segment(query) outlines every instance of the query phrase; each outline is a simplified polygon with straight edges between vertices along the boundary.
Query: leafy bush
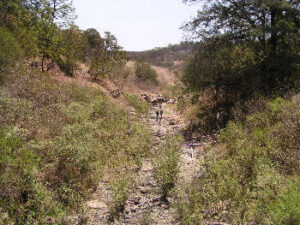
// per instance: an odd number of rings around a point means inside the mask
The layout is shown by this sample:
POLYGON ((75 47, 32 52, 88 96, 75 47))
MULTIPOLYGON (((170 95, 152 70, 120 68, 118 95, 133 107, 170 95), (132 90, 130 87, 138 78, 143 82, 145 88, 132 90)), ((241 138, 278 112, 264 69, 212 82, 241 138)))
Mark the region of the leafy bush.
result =
POLYGON ((130 168, 140 167, 142 157, 148 154, 153 141, 149 129, 145 126, 135 121, 131 121, 131 134, 128 136, 126 120, 127 114, 110 103, 107 97, 97 90, 90 87, 81 87, 75 84, 68 84, 55 81, 46 75, 31 71, 24 68, 5 78, 1 87, 0 98, 0 184, 0 223, 9 224, 63 224, 69 212, 81 212, 83 204, 97 186, 100 177, 104 174, 108 174, 113 178, 130 168), (28 196, 28 201, 23 200, 22 194, 28 196), (13 128, 1 129, 9 125, 13 128))
POLYGON ((105 32, 105 37, 102 39, 97 31, 93 29, 88 29, 85 33, 90 37, 88 41, 91 49, 90 50, 91 63, 89 71, 92 79, 95 80, 99 78, 101 79, 105 77, 116 78, 116 75, 120 74, 124 68, 128 59, 127 55, 118 44, 116 37, 109 32, 105 32))
POLYGON ((230 122, 219 138, 220 144, 208 151, 205 159, 201 165, 202 169, 201 176, 194 179, 193 183, 181 197, 178 206, 178 211, 185 224, 201 224, 206 221, 220 221, 232 224, 244 224, 249 221, 258 224, 298 224, 299 206, 293 196, 299 194, 299 189, 295 188, 295 183, 299 184, 300 167, 298 158, 300 130, 298 125, 300 121, 299 106, 299 97, 293 102, 287 102, 280 98, 267 102, 265 111, 248 116, 244 126, 237 122, 230 122))
POLYGON ((4 28, 0 27, 0 71, 7 67, 11 66, 11 65, 23 55, 23 52, 20 45, 19 45, 17 40, 14 37, 11 32, 7 30, 4 28))
POLYGON ((39 155, 25 146, 25 136, 26 131, 16 127, 7 127, 0 130, 0 193, 0 221, 4 224, 50 224, 51 219, 55 219, 57 224, 62 224, 64 213, 62 206, 57 202, 55 200, 54 196, 49 192, 39 176, 41 159, 39 155))
POLYGON ((113 179, 110 184, 110 188, 112 192, 112 200, 110 204, 110 210, 111 216, 112 218, 116 218, 119 214, 123 212, 125 205, 126 202, 129 196, 132 186, 132 178, 131 178, 127 175, 124 176, 120 176, 116 178, 113 179))
POLYGON ((74 124, 63 127, 61 137, 58 137, 56 141, 52 147, 53 151, 49 157, 53 159, 52 169, 54 170, 52 175, 47 178, 53 185, 53 187, 56 191, 61 202, 70 207, 78 208, 83 200, 88 196, 90 190, 97 187, 101 172, 101 159, 103 155, 103 152, 99 150, 99 146, 95 140, 94 135, 98 127, 93 123, 89 122, 74 124))
POLYGON ((138 80, 145 81, 149 81, 155 84, 158 84, 157 76, 158 76, 156 72, 153 68, 151 68, 150 64, 144 63, 140 61, 139 61, 135 63, 135 73, 138 80))
POLYGON ((268 205, 267 206, 267 212, 268 217, 266 219, 264 215, 260 218, 262 222, 265 222, 266 224, 270 224, 270 221, 275 221, 279 224, 285 224, 283 225, 294 224, 300 224, 300 188, 299 183, 300 181, 296 179, 296 180, 291 181, 287 188, 285 188, 282 194, 275 201, 268 205))
POLYGON ((182 137, 180 136, 169 136, 163 145, 160 150, 161 152, 155 160, 154 162, 155 168, 155 174, 162 197, 162 199, 166 200, 167 196, 172 189, 174 188, 179 172, 179 168, 180 154, 179 152, 182 141, 182 137))

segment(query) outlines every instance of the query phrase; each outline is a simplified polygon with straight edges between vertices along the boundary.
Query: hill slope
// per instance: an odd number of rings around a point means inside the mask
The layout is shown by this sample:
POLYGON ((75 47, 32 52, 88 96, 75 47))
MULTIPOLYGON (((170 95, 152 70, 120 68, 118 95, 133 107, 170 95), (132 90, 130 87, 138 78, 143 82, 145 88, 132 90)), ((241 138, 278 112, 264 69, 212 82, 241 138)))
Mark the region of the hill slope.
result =
POLYGON ((131 60, 141 60, 153 65, 158 66, 164 67, 173 68, 179 65, 188 55, 191 49, 191 44, 187 42, 182 43, 174 45, 167 46, 169 47, 159 48, 155 48, 151 50, 138 52, 133 51, 129 52, 127 52, 131 60))

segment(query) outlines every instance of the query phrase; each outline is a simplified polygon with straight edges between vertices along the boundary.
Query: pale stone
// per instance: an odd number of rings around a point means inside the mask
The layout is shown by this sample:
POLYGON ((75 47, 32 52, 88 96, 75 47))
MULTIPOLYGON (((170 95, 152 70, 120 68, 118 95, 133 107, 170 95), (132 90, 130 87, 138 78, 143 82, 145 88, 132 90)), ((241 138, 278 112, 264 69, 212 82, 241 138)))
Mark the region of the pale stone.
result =
POLYGON ((103 203, 104 202, 94 201, 89 201, 91 202, 87 202, 87 206, 90 208, 97 209, 107 210, 108 212, 108 208, 107 204, 103 203))
POLYGON ((141 171, 143 172, 147 172, 153 170, 153 167, 151 163, 146 161, 144 161, 142 165, 141 171))

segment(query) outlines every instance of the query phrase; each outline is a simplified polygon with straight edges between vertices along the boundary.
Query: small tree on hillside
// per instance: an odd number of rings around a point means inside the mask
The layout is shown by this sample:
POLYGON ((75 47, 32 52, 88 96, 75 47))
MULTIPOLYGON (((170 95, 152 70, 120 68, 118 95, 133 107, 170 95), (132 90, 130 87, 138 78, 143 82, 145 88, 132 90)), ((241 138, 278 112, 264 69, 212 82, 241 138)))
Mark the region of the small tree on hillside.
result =
POLYGON ((0 27, 0 72, 4 70, 8 67, 10 66, 23 55, 23 51, 22 51, 21 47, 18 42, 11 33, 6 29, 0 27))
POLYGON ((118 44, 116 37, 109 32, 105 32, 105 36, 101 43, 99 42, 91 52, 92 53, 91 58, 91 65, 89 71, 93 80, 95 80, 98 78, 111 77, 115 77, 118 72, 123 69, 128 59, 127 55, 118 44))
POLYGON ((68 0, 32 0, 30 1, 24 1, 25 7, 31 12, 33 25, 38 38, 38 44, 39 52, 42 57, 42 71, 45 71, 44 64, 44 60, 48 58, 54 60, 54 61, 58 60, 62 49, 58 46, 62 41, 61 33, 59 28, 66 28, 70 25, 74 18, 74 9, 72 6, 72 1, 68 0))
POLYGON ((135 64, 135 73, 138 80, 143 81, 149 81, 155 84, 158 84, 157 76, 158 76, 156 72, 150 65, 150 64, 145 63, 141 61, 137 61, 135 64))
POLYGON ((58 63, 60 67, 68 76, 72 76, 74 75, 74 71, 78 68, 77 62, 80 58, 81 55, 80 48, 81 35, 79 30, 77 26, 73 25, 68 29, 64 30, 61 31, 62 36, 62 40, 60 48, 61 48, 61 55, 59 56, 58 63))

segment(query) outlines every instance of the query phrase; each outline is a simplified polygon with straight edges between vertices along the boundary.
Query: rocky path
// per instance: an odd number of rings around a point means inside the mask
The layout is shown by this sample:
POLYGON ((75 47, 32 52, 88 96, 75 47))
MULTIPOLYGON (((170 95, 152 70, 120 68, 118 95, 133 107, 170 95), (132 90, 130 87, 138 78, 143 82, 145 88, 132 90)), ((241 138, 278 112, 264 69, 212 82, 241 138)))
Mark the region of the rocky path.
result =
MULTIPOLYGON (((105 181, 101 182, 94 196, 94 200, 87 203, 89 210, 88 216, 89 218, 90 224, 169 224, 180 224, 176 219, 176 214, 175 209, 171 206, 174 200, 171 196, 168 203, 161 200, 155 178, 154 177, 154 170, 151 158, 145 158, 143 161, 142 166, 136 177, 136 187, 131 193, 126 203, 124 212, 119 219, 109 223, 109 211, 106 203, 109 202, 110 194, 105 181)), ((149 117, 142 120, 151 127, 156 140, 153 151, 159 151, 160 144, 161 144, 167 135, 177 134, 182 132, 187 125, 186 121, 172 109, 172 104, 163 103, 164 115, 160 126, 156 119, 154 113, 149 117), (160 135, 157 135, 159 129, 160 135)), ((178 180, 178 184, 190 182, 192 177, 198 173, 197 163, 198 159, 202 156, 202 146, 195 148, 193 152, 187 143, 183 143, 181 147, 180 158, 180 172, 178 180)))

